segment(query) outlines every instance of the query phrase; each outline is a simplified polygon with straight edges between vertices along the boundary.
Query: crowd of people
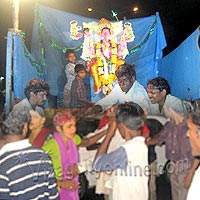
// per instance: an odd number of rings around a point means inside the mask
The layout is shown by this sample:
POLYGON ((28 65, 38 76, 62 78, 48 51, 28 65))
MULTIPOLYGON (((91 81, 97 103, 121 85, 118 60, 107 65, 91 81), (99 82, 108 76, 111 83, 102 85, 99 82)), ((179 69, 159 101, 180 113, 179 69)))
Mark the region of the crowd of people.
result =
POLYGON ((171 95, 171 90, 167 80, 160 76, 148 81, 147 90, 136 79, 135 65, 125 63, 119 66, 115 73, 117 82, 111 92, 97 102, 93 102, 88 98, 87 87, 84 82, 87 71, 85 65, 76 62, 75 52, 70 52, 66 55, 70 63, 66 67, 66 74, 68 81, 64 90, 64 100, 63 109, 46 112, 42 107, 47 100, 49 89, 48 83, 38 79, 33 79, 28 82, 24 91, 26 98, 22 100, 13 107, 8 117, 2 122, 0 140, 0 199, 47 199, 80 200, 79 189, 80 185, 79 175, 90 168, 101 176, 96 183, 96 192, 105 194, 104 199, 115 200, 132 200, 136 199, 145 200, 156 200, 156 178, 157 160, 155 150, 156 145, 165 145, 168 172, 170 181, 172 200, 195 200, 199 198, 200 164, 200 141, 199 137, 200 129, 200 110, 194 110, 190 103, 171 95), (91 137, 82 137, 77 134, 77 118, 72 109, 88 108, 86 113, 101 119, 98 126, 91 137), (100 141, 95 155, 91 156, 91 162, 83 163, 80 158, 79 149, 93 145, 100 141), (147 116, 162 116, 168 120, 165 124, 152 127, 147 116), (49 112, 52 116, 48 119, 49 112))

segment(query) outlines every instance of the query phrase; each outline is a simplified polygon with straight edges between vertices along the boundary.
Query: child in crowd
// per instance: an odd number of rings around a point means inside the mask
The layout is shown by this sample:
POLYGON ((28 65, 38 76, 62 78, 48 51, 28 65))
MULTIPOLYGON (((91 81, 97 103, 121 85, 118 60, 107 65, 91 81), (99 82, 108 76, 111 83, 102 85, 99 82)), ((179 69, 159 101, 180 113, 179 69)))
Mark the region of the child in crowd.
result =
POLYGON ((71 98, 70 107, 75 108, 81 108, 88 107, 94 105, 94 103, 90 102, 87 98, 87 89, 83 79, 84 79, 86 75, 86 71, 85 66, 81 64, 77 64, 75 67, 75 70, 76 76, 72 83, 71 88, 71 98))
POLYGON ((74 69, 76 64, 84 64, 84 61, 80 60, 78 60, 76 59, 76 55, 75 51, 71 50, 69 50, 66 55, 66 59, 68 62, 68 63, 65 68, 65 72, 67 80, 67 82, 64 88, 63 97, 64 99, 63 106, 67 108, 70 107, 70 92, 72 83, 75 78, 76 75, 74 69))
POLYGON ((71 200, 79 200, 78 187, 79 187, 78 176, 79 171, 76 165, 78 161, 78 152, 75 144, 73 140, 76 130, 76 122, 74 117, 71 113, 67 112, 58 112, 54 117, 54 121, 53 119, 55 130, 56 130, 53 135, 53 138, 47 141, 43 147, 43 149, 47 151, 52 161, 56 179, 57 179, 57 183, 59 191, 60 200, 70 199, 71 200))

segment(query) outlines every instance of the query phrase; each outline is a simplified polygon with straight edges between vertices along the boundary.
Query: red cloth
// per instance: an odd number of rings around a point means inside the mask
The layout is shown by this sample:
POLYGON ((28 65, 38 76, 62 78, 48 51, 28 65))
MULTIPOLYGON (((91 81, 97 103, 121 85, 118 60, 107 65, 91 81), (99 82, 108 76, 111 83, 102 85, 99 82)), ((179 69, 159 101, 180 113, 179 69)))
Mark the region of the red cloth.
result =
POLYGON ((49 134, 53 131, 51 129, 47 128, 42 128, 42 129, 38 135, 36 137, 32 144, 32 146, 38 147, 42 147, 44 144, 48 134, 49 134))
POLYGON ((150 135, 150 131, 147 126, 145 122, 144 125, 142 129, 142 136, 149 137, 150 135))
MULTIPOLYGON (((97 129, 98 129, 98 130, 102 128, 107 124, 109 123, 109 120, 107 116, 104 116, 101 120, 97 129)), ((142 133, 141 131, 142 136, 149 137, 150 133, 150 132, 145 122, 144 125, 142 129, 142 133)))
POLYGON ((99 123, 99 125, 97 129, 98 129, 98 130, 102 128, 107 124, 109 123, 109 120, 107 116, 104 116, 99 123))

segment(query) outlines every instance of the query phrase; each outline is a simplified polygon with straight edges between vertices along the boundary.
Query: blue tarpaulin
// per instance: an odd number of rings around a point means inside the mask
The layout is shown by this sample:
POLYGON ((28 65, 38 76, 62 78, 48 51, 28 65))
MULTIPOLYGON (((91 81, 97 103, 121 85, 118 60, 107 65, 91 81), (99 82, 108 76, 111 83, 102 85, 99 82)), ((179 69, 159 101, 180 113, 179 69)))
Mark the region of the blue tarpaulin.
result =
MULTIPOLYGON (((18 59, 18 63, 14 72, 15 82, 15 88, 14 92, 16 97, 23 98, 23 92, 25 84, 28 80, 36 76, 47 81, 50 86, 50 94, 57 96, 62 96, 64 87, 67 80, 64 71, 66 65, 65 54, 66 50, 71 48, 76 50, 78 57, 81 55, 82 50, 81 46, 83 42, 83 38, 76 40, 72 40, 70 37, 70 22, 75 19, 81 27, 83 22, 97 22, 100 20, 88 18, 39 5, 35 11, 35 16, 32 36, 31 53, 28 57, 24 56, 23 41, 19 39, 15 42, 19 42, 17 51, 18 59), (40 67, 36 67, 34 61, 30 66, 30 56, 32 59, 32 55, 40 67)), ((133 42, 128 43, 129 54, 125 59, 127 63, 135 64, 137 66, 136 70, 137 74, 137 80, 146 87, 147 81, 157 75, 157 66, 158 62, 162 57, 162 51, 166 44, 165 37, 159 15, 158 14, 148 17, 122 21, 122 23, 129 22, 133 27, 135 38, 133 42)))
POLYGON ((199 45, 200 39, 200 28, 197 28, 181 45, 168 55, 159 61, 158 67, 158 71, 159 71, 158 75, 166 78, 171 86, 172 94, 182 99, 193 100, 199 99, 200 97, 200 49, 199 45))
MULTIPOLYGON (((30 61, 25 55, 26 50, 27 50, 24 44, 24 42, 21 36, 17 35, 15 35, 14 38, 14 59, 14 65, 13 71, 14 71, 13 75, 14 89, 14 95, 15 97, 20 99, 24 98, 24 89, 28 81, 33 78, 38 78, 37 72, 30 62, 30 61)), ((31 56, 30 59, 34 60, 31 56)))

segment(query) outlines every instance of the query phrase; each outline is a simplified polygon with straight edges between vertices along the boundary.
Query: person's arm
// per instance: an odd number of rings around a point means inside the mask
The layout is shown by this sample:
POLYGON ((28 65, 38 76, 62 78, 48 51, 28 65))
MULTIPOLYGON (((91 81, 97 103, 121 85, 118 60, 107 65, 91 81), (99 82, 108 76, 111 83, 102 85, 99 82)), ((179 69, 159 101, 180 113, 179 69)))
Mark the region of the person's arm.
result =
POLYGON ((3 171, 1 168, 0 175, 0 199, 10 199, 10 194, 9 196, 10 190, 8 185, 9 183, 9 178, 5 175, 7 174, 2 173, 3 171))
POLYGON ((152 137, 147 137, 145 141, 146 145, 148 146, 153 145, 151 146, 157 145, 158 142, 156 137, 150 138, 152 137))
POLYGON ((190 169, 187 176, 185 177, 184 184, 186 189, 188 189, 190 187, 192 180, 194 176, 194 174, 200 163, 200 160, 198 159, 194 159, 194 160, 190 169))
POLYGON ((86 99, 88 98, 79 98, 79 102, 80 101, 87 104, 91 106, 95 105, 96 104, 90 101, 86 99))
POLYGON ((192 152, 193 156, 198 156, 199 158, 200 154, 200 140, 199 135, 198 137, 196 133, 196 135, 192 134, 189 135, 189 136, 192 149, 192 152))
POLYGON ((103 131, 99 133, 98 133, 95 135, 88 138, 82 138, 81 142, 79 146, 80 147, 88 147, 94 144, 100 139, 107 133, 107 130, 106 130, 104 131, 103 131))
POLYGON ((117 83, 109 95, 107 95, 103 98, 101 100, 97 101, 95 105, 97 105, 101 106, 102 110, 105 111, 108 107, 113 105, 117 103, 120 95, 121 95, 122 92, 118 84, 117 83))
POLYGON ((78 97, 78 100, 89 105, 93 106, 95 103, 92 102, 87 99, 86 89, 85 87, 85 83, 82 81, 78 80, 76 86, 77 88, 76 89, 78 97))
POLYGON ((115 135, 117 124, 116 126, 116 121, 114 118, 110 123, 110 124, 107 135, 106 136, 102 143, 97 151, 95 160, 93 164, 93 169, 96 171, 110 171, 118 168, 122 168, 128 165, 127 155, 124 148, 122 147, 119 148, 113 152, 106 154, 108 148, 113 136, 115 135))
POLYGON ((128 160, 126 152, 124 148, 123 147, 119 147, 118 149, 110 153, 106 154, 99 154, 96 158, 93 163, 93 169, 96 171, 111 171, 116 169, 121 168, 121 169, 127 166, 128 164, 128 160))
POLYGON ((171 122, 167 122, 161 130, 161 131, 157 133, 154 137, 147 137, 145 141, 146 145, 148 146, 153 145, 151 146, 157 145, 161 146, 165 141, 169 131, 171 130, 171 122))
POLYGON ((114 119, 109 122, 109 126, 107 134, 105 138, 97 151, 96 156, 96 157, 102 154, 105 154, 106 153, 108 148, 113 136, 114 136, 115 133, 117 128, 116 119, 114 119))
POLYGON ((200 156, 200 138, 199 131, 197 125, 196 125, 192 122, 191 115, 188 120, 188 125, 189 129, 187 133, 188 138, 189 137, 192 150, 193 157, 194 156, 200 156))

